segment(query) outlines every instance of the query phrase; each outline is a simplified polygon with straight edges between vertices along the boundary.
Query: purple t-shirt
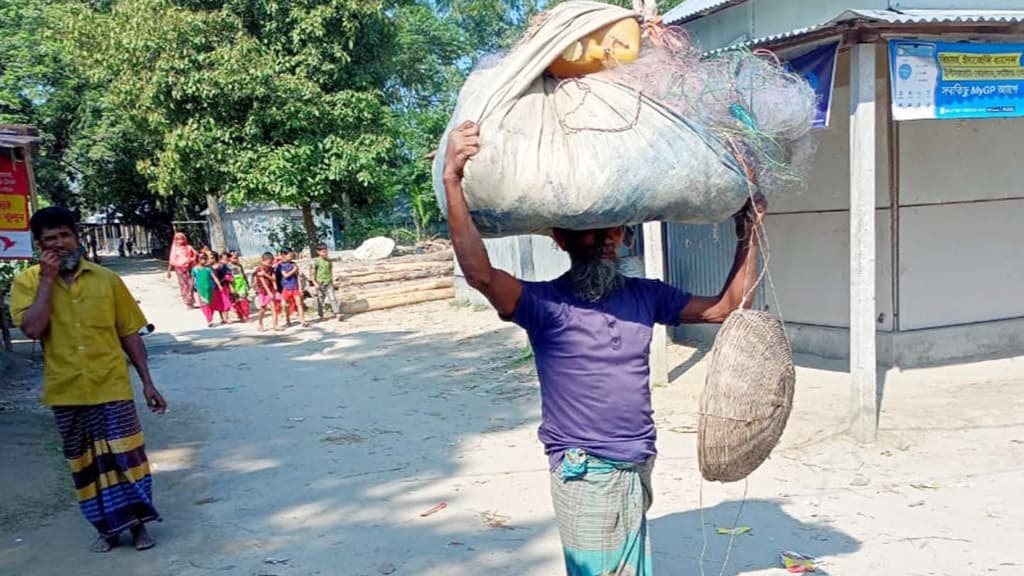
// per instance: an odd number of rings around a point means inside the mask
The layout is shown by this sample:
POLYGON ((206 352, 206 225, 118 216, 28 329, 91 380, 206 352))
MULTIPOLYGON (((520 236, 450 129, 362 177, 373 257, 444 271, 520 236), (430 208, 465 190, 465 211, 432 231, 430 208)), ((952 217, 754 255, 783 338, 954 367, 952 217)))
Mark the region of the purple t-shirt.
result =
POLYGON ((287 290, 297 290, 299 287, 299 279, 298 274, 288 277, 283 276, 284 273, 289 273, 297 267, 297 266, 294 262, 284 261, 278 265, 278 270, 282 273, 281 288, 287 290))
POLYGON ((534 352, 542 398, 542 421, 538 434, 554 470, 566 449, 581 448, 600 458, 625 462, 641 463, 654 456, 656 435, 649 386, 649 356, 653 324, 677 325, 690 298, 689 294, 661 281, 627 278, 624 287, 598 303, 588 303, 577 298, 569 281, 565 277, 549 282, 522 282, 523 292, 511 320, 527 331, 534 352))

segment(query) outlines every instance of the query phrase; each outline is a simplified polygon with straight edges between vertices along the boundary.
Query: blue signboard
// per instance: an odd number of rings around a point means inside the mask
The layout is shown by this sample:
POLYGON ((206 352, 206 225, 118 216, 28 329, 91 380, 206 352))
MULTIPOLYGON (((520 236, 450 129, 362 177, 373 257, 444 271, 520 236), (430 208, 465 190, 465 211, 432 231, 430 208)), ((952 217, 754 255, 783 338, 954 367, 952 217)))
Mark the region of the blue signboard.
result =
POLYGON ((830 115, 830 102, 834 84, 835 64, 838 47, 838 43, 832 43, 815 49, 807 53, 786 62, 786 68, 802 77, 811 85, 818 97, 818 103, 817 114, 813 125, 820 128, 828 126, 830 115))
POLYGON ((892 92, 892 113, 895 120, 966 118, 991 118, 1024 116, 1024 65, 1022 59, 1024 44, 990 44, 956 43, 903 40, 890 40, 890 68, 892 92))

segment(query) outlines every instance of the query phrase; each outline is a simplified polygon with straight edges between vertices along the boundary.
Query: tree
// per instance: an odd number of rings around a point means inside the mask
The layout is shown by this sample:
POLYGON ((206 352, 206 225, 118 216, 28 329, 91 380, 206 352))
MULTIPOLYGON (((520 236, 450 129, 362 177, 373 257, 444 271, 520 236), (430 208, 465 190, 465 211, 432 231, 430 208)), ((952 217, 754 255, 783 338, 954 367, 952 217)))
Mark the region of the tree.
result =
MULTIPOLYGON (((235 204, 258 200, 301 206, 311 225, 313 206, 330 209, 346 202, 358 206, 371 202, 383 183, 382 167, 395 150, 389 128, 390 114, 382 92, 386 74, 378 62, 388 60, 390 27, 379 2, 360 0, 296 0, 275 2, 272 6, 257 0, 232 0, 225 2, 173 2, 169 0, 119 0, 103 11, 80 7, 66 18, 69 51, 92 84, 106 89, 89 129, 105 141, 122 126, 140 146, 133 165, 149 189, 166 198, 205 199, 213 212, 222 200, 235 204)), ((80 153, 97 166, 115 162, 104 150, 93 150, 87 146, 80 153)), ((315 227, 310 231, 310 243, 315 242, 315 227)))
MULTIPOLYGON (((396 12, 399 31, 396 40, 395 76, 390 94, 396 114, 395 131, 400 146, 399 161, 393 168, 393 194, 409 196, 417 239, 422 239, 424 228, 441 215, 433 191, 430 160, 426 157, 436 146, 452 112, 459 89, 467 74, 482 55, 502 52, 517 40, 534 15, 560 1, 528 0, 439 0, 435 2, 412 2, 396 12)), ((662 14, 683 0, 662 0, 659 7, 662 14)), ((632 9, 634 0, 605 0, 612 4, 632 9)))
POLYGON ((60 203, 97 209, 115 208, 129 220, 168 232, 172 218, 193 218, 205 207, 215 216, 221 205, 265 201, 302 207, 309 244, 315 242, 314 209, 340 212, 346 228, 366 216, 391 209, 394 198, 407 197, 420 236, 438 216, 427 158, 445 127, 463 79, 480 55, 510 46, 534 13, 552 4, 543 0, 148 0, 104 0, 88 3, 66 0, 10 0, 0 8, 0 23, 7 34, 0 38, 0 117, 39 124, 46 142, 38 170, 43 193, 60 203))
POLYGON ((0 6, 0 117, 1 124, 33 124, 39 128, 42 144, 35 156, 35 174, 39 193, 54 203, 72 207, 78 206, 68 180, 73 171, 65 162, 64 157, 76 115, 79 80, 72 74, 65 62, 59 46, 46 31, 54 8, 54 2, 45 0, 5 0, 0 6))

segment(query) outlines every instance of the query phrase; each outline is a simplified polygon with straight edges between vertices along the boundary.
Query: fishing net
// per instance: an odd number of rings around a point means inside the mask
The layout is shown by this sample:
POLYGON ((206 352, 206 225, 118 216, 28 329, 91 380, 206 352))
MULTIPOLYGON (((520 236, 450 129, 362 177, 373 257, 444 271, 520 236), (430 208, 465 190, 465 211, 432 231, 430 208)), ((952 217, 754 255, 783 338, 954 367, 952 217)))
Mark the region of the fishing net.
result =
POLYGON ((756 188, 768 197, 799 181, 814 149, 809 134, 815 110, 815 94, 798 76, 787 73, 771 55, 737 51, 706 59, 682 32, 652 22, 645 25, 638 59, 622 63, 606 62, 605 71, 568 78, 553 77, 547 69, 584 37, 637 14, 624 9, 596 2, 569 0, 540 15, 512 50, 502 56, 485 59, 467 79, 434 163, 434 182, 439 204, 446 213, 443 174, 447 134, 467 119, 479 124, 482 149, 466 167, 463 188, 473 219, 484 236, 550 232, 550 228, 591 229, 660 220, 694 224, 721 222, 737 211, 756 188))
POLYGON ((719 139, 727 143, 759 189, 776 194, 799 186, 808 173, 815 148, 810 130, 816 114, 817 96, 809 84, 799 75, 788 72, 772 52, 737 49, 706 57, 680 28, 648 27, 639 61, 618 65, 596 75, 629 86, 663 104, 679 115, 693 120, 719 139))

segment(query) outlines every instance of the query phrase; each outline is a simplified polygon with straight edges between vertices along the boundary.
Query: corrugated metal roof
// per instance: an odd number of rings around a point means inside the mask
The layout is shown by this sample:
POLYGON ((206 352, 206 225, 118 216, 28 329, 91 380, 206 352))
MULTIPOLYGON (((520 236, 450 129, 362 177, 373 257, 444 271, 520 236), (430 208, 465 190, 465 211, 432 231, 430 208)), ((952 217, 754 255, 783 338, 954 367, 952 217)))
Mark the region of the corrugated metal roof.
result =
POLYGON ((21 134, 0 133, 0 148, 18 148, 32 145, 39 142, 39 138, 36 136, 21 134))
POLYGON ((887 10, 848 10, 832 22, 864 19, 879 22, 897 24, 938 24, 949 23, 956 24, 1019 23, 1024 22, 1024 10, 945 10, 922 9, 897 11, 887 10))
POLYGON ((708 53, 713 54, 733 49, 767 45, 802 36, 857 21, 864 21, 877 24, 1005 24, 1024 23, 1024 11, 993 10, 907 10, 900 12, 888 10, 847 10, 830 21, 773 35, 743 41, 708 53))
POLYGON ((688 0, 663 15, 661 20, 666 24, 674 24, 695 18, 700 15, 704 15, 724 9, 730 6, 744 3, 747 0, 688 0))

